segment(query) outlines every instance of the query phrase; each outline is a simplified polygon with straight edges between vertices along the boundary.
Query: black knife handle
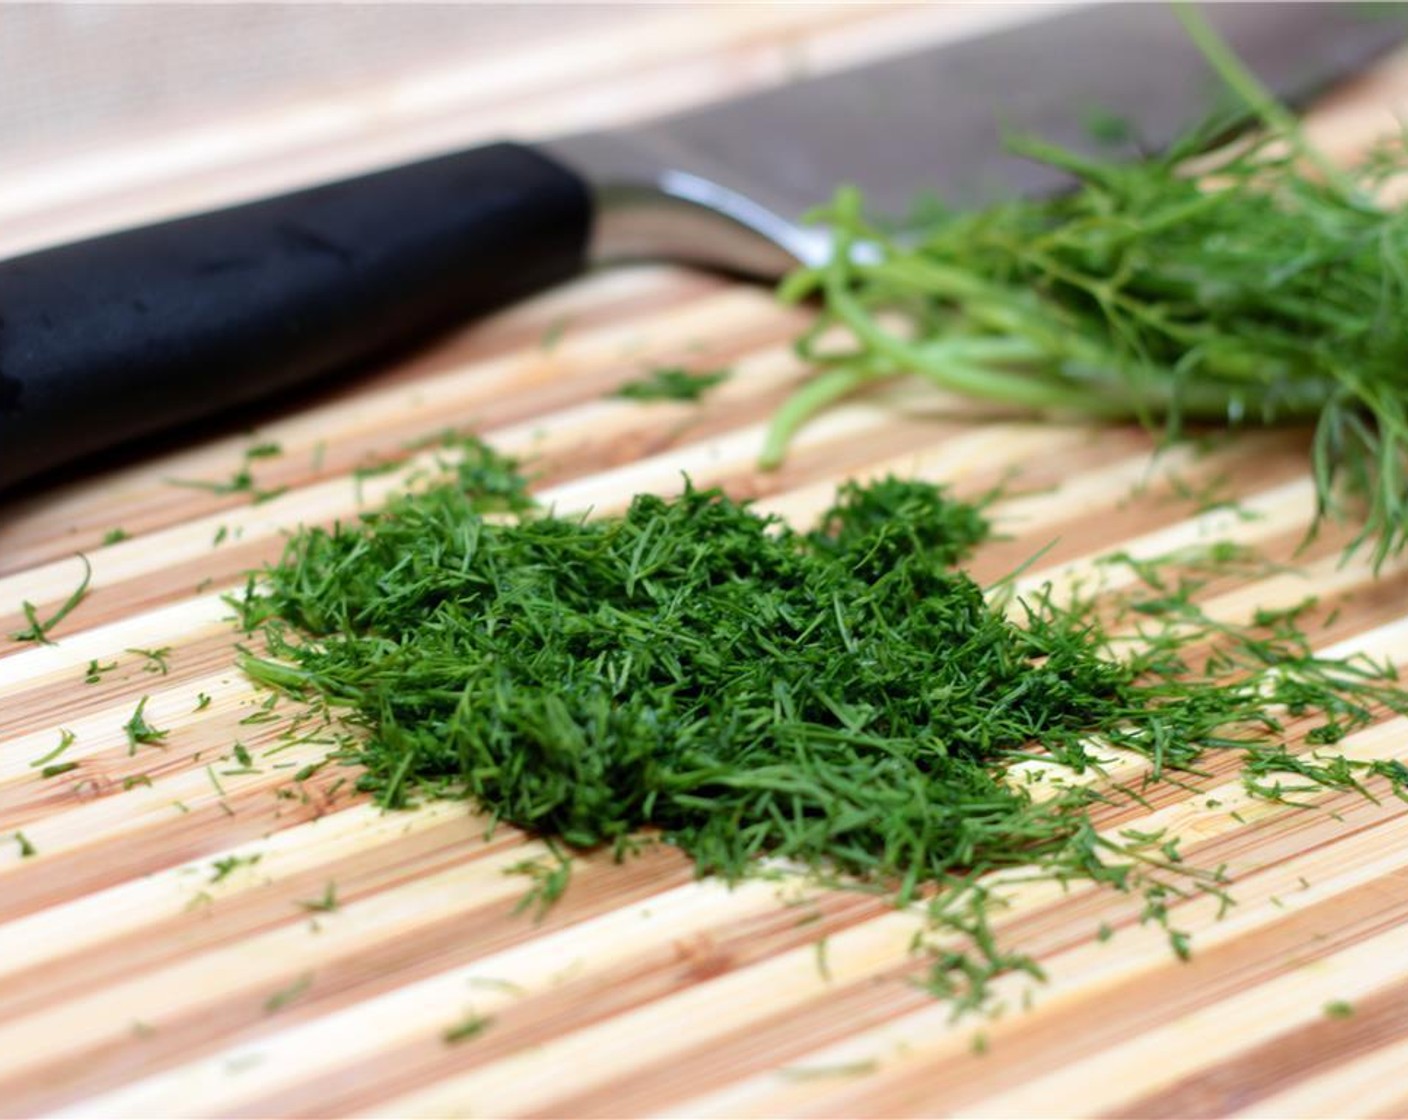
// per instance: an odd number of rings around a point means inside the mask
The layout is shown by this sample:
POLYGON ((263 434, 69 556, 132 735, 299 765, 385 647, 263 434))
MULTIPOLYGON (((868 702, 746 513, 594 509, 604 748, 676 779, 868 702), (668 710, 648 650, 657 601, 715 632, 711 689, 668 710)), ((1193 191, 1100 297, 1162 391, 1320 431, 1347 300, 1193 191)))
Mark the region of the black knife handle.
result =
POLYGON ((264 396, 415 340, 428 332, 545 288, 582 270, 591 220, 590 190, 577 175, 530 147, 501 143, 230 208, 64 245, 0 262, 0 490, 60 463, 264 396))

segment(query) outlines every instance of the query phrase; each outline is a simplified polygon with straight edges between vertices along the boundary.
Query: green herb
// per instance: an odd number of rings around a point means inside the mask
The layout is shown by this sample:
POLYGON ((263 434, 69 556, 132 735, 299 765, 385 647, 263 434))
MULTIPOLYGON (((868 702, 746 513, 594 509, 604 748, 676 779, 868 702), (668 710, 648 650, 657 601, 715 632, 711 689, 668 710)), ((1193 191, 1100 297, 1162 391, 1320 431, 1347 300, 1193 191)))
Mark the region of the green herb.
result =
POLYGON ((1333 1001, 1325 1004, 1323 1011, 1325 1017, 1333 1019, 1347 1019, 1352 1017, 1355 1012, 1353 1005, 1346 1001, 1333 1001))
POLYGON ((229 876, 238 868, 244 866, 252 866, 258 863, 262 857, 259 853, 245 857, 233 855, 216 859, 211 863, 212 873, 209 882, 212 884, 220 882, 229 876))
POLYGON ((29 766, 37 768, 46 766, 68 749, 76 740, 76 735, 68 729, 60 728, 60 736, 58 744, 51 750, 38 758, 30 762, 29 766))
POLYGON ((209 706, 211 702, 211 697, 202 691, 197 693, 197 702, 193 711, 200 712, 209 706))
POLYGON ((168 736, 168 731, 157 728, 147 723, 144 713, 150 697, 144 695, 139 702, 133 714, 124 726, 129 745, 129 755, 134 754, 139 745, 159 745, 168 736))
POLYGON ((15 641, 29 641, 41 644, 54 644, 48 637, 49 632, 68 616, 86 596, 90 584, 92 572, 90 563, 85 555, 77 554, 84 567, 84 573, 79 584, 54 614, 44 621, 39 620, 36 607, 27 600, 22 602, 21 609, 29 625, 25 629, 10 633, 10 638, 15 641))
POLYGON ((313 978, 312 973, 305 973, 286 988, 275 993, 266 1000, 264 1008, 266 1014, 272 1014, 277 1013, 304 994, 310 988, 313 978))
POLYGON ((79 762, 71 762, 60 763, 44 766, 41 770, 40 775, 42 779, 47 779, 67 773, 79 768, 79 762))
POLYGON ((13 838, 18 845, 20 858, 31 858, 37 854, 37 850, 21 831, 17 831, 13 834, 13 838))
POLYGON ((100 683, 102 674, 109 672, 117 668, 117 662, 102 664, 97 659, 91 659, 88 664, 84 678, 84 684, 95 684, 100 683))
POLYGON ((451 1045, 466 1041, 482 1033, 493 1023, 491 1018, 470 1013, 466 1018, 443 1033, 444 1042, 451 1045))
POLYGON ((569 884, 572 870, 570 860, 560 852, 556 845, 549 842, 551 859, 546 857, 521 861, 505 869, 505 874, 525 875, 533 884, 513 909, 515 914, 530 908, 534 908, 536 920, 540 920, 562 895, 569 884))
POLYGON ((124 791, 130 790, 140 785, 142 786, 151 787, 153 783, 149 775, 141 774, 124 777, 122 787, 124 791))
POLYGON ((252 767, 252 757, 247 749, 242 743, 236 742, 232 749, 232 754, 236 761, 241 767, 248 768, 252 767))
POLYGON ((548 325, 540 338, 540 349, 546 353, 552 352, 561 341, 570 323, 570 316, 556 316, 548 325))
POLYGON ((901 242, 864 216, 861 195, 845 188, 820 215, 836 233, 830 262, 795 273, 782 287, 786 300, 820 295, 825 309, 797 346, 818 371, 775 415, 762 461, 776 466, 795 430, 819 409, 875 383, 916 373, 944 389, 1023 409, 1161 424, 1171 438, 1200 421, 1240 427, 1287 423, 1315 424, 1312 464, 1321 517, 1356 506, 1364 521, 1352 548, 1371 541, 1376 564, 1408 543, 1408 411, 1402 391, 1408 324, 1400 309, 1408 302, 1408 209, 1380 207, 1369 201, 1387 179, 1408 169, 1402 136, 1343 173, 1310 148, 1296 126, 1196 16, 1189 13, 1190 29, 1216 68, 1266 126, 1262 136, 1207 158, 1195 176, 1188 160, 1225 133, 1226 119, 1213 121, 1158 157, 1131 163, 1089 158, 1029 138, 1012 141, 1015 153, 1061 168, 1077 179, 1079 188, 1051 199, 1006 201, 974 213, 948 213, 901 242))
POLYGON ((779 1074, 786 1078, 798 1081, 831 1078, 850 1078, 870 1075, 878 1071, 879 1063, 873 1059, 825 1066, 797 1067, 786 1067, 779 1070, 779 1074))
MULTIPOLYGON (((192 480, 173 478, 166 479, 167 483, 174 486, 205 491, 218 496, 249 494, 254 505, 276 498, 288 490, 287 486, 266 489, 257 486, 249 465, 254 461, 279 455, 283 450, 278 443, 268 442, 253 445, 244 451, 242 464, 227 481, 192 480)), ((214 543, 219 544, 224 538, 225 531, 222 526, 214 543)))
POLYGON ((169 671, 168 659, 172 651, 171 647, 163 647, 151 650, 136 648, 128 648, 126 652, 135 654, 143 658, 145 662, 143 666, 144 671, 163 675, 167 675, 169 671))
POLYGON ((123 541, 129 539, 130 534, 120 527, 116 527, 107 531, 104 535, 101 542, 103 546, 109 546, 123 541))
MULTIPOLYGON (((1004 608, 956 566, 990 531, 980 508, 952 500, 940 487, 892 478, 844 487, 815 530, 799 533, 716 492, 690 488, 673 500, 638 495, 625 515, 591 522, 532 511, 510 462, 471 444, 458 478, 395 498, 351 524, 303 530, 237 604, 247 629, 261 632, 270 654, 240 661, 254 681, 342 714, 365 733, 333 756, 363 767, 357 785, 391 808, 432 796, 468 796, 492 816, 569 847, 630 851, 644 829, 686 850, 701 872, 739 880, 772 856, 906 903, 925 895, 931 930, 915 942, 930 961, 928 988, 961 1010, 983 1006, 992 978, 1016 970, 1041 978, 1035 963, 999 945, 990 925, 996 901, 984 877, 1003 868, 1142 894, 1143 921, 1165 927, 1174 953, 1188 955, 1189 935, 1171 927, 1171 903, 1194 892, 1227 901, 1223 870, 1190 867, 1165 832, 1098 833, 1088 811, 1096 801, 1148 804, 1134 788, 1066 787, 1039 803, 1008 769, 1035 756, 1082 773, 1098 769, 1106 745, 1147 757, 1153 781, 1184 781, 1212 754, 1235 754, 1250 796, 1293 804, 1314 791, 1366 791, 1371 775, 1408 797, 1408 768, 1291 751, 1277 713, 1290 711, 1327 742, 1408 706, 1391 670, 1364 658, 1320 658, 1292 625, 1239 627, 1203 615, 1195 595, 1224 566, 1247 572, 1258 563, 1243 550, 1216 546, 1155 561, 1121 558, 1137 578, 1124 612, 1138 621, 1138 641, 1119 641, 1102 627, 1093 601, 1058 602, 1048 587, 1004 608)), ((524 905, 549 903, 568 883, 569 855, 553 846, 553 860, 531 860, 513 869, 535 879, 524 905)))
POLYGON ((316 913, 328 913, 335 912, 339 907, 336 889, 336 884, 330 880, 326 885, 322 895, 319 899, 299 901, 297 905, 305 911, 316 913))
POLYGON ((728 379, 733 371, 727 368, 699 371, 691 371, 681 366, 655 368, 645 377, 625 383, 612 393, 613 397, 644 402, 663 401, 697 401, 707 392, 728 379))

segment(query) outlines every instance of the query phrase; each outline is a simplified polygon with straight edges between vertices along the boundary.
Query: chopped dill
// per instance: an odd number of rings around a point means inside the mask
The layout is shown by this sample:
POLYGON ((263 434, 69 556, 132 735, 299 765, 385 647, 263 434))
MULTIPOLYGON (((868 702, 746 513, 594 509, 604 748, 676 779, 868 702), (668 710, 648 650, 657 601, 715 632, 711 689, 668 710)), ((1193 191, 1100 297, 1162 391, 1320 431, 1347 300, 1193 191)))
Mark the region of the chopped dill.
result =
POLYGON ((24 834, 20 831, 13 832, 13 838, 18 845, 20 858, 30 858, 37 855, 37 850, 24 834))
POLYGON ((60 763, 48 765, 43 767, 40 772, 41 779, 49 779, 70 772, 79 768, 80 763, 72 761, 60 763))
POLYGON ((116 527, 107 531, 101 539, 101 545, 107 546, 122 542, 130 538, 130 534, 124 529, 120 527, 116 527))
POLYGON ((234 855, 218 858, 211 862, 212 873, 208 881, 212 884, 219 883, 239 868, 253 866, 261 860, 261 854, 256 854, 243 857, 234 855))
POLYGON ((145 745, 161 745, 168 735, 168 731, 154 727, 145 720, 145 709, 151 697, 144 695, 140 700, 133 714, 123 726, 129 745, 129 755, 135 754, 138 746, 145 745))
POLYGON ((264 1010, 266 1014, 274 1014, 280 1011, 299 998, 310 988, 314 975, 310 972, 305 972, 287 987, 274 993, 265 1001, 264 1010))
POLYGON ((1353 1017, 1355 1010, 1351 1003, 1342 1000, 1328 1002, 1324 1005, 1323 1012, 1326 1018, 1343 1020, 1353 1017))
POLYGON ((203 710, 211 704, 211 697, 203 691, 198 693, 196 705, 193 711, 198 712, 203 710))
POLYGON ((95 684, 100 683, 103 674, 117 669, 117 661, 104 664, 95 659, 90 659, 83 679, 85 684, 95 684))
POLYGON ((143 671, 161 675, 167 675, 169 671, 168 659, 172 651, 172 647, 162 647, 155 649, 128 648, 126 652, 138 655, 144 660, 143 671))
POLYGON ((319 898, 311 900, 302 900, 295 903, 302 909, 311 913, 330 913, 339 910, 339 904, 335 882, 330 880, 325 886, 323 893, 319 898))
POLYGON ((58 744, 48 752, 29 763, 30 767, 37 768, 44 767, 51 763, 66 751, 76 740, 76 734, 67 728, 59 728, 60 736, 58 744))
POLYGON ((364 732, 328 758, 361 765, 357 786, 390 808, 437 796, 460 796, 550 842, 552 854, 511 868, 534 879, 520 907, 549 905, 568 884, 571 848, 629 852, 644 830, 685 850, 701 872, 733 881, 760 873, 763 856, 819 873, 827 883, 889 893, 899 903, 922 902, 929 921, 914 943, 930 964, 925 987, 959 1012, 984 1007, 992 979, 1009 972, 1042 978, 1034 961, 999 944, 991 926, 1000 902, 987 877, 1005 871, 1108 886, 1143 899, 1141 921, 1163 927, 1177 956, 1191 953, 1190 934, 1172 926, 1174 902, 1199 894, 1229 904, 1224 870, 1190 866, 1170 833, 1130 829, 1113 838, 1095 829, 1089 811, 1097 803, 1151 804, 1130 784, 1036 786, 1008 779, 1010 766, 1035 757, 1079 773, 1099 770, 1104 748, 1126 749, 1149 760, 1145 780, 1188 784, 1214 755, 1234 754, 1251 797, 1301 804, 1314 793, 1367 790, 1372 777, 1408 798, 1408 766, 1296 752, 1296 742, 1334 741, 1408 705, 1390 668, 1359 657, 1319 657, 1294 626, 1295 611, 1245 627, 1204 616, 1194 593, 1223 568, 1244 573, 1266 568, 1245 550, 1214 545, 1156 560, 1116 558, 1138 575, 1126 618, 1137 620, 1137 640, 1115 639, 1088 600, 1058 601, 1049 587, 995 603, 958 566, 991 532, 982 510, 926 483, 891 478, 843 486, 815 529, 802 533, 715 492, 688 487, 675 499, 638 495, 625 514, 591 521, 533 510, 510 462, 472 441, 455 478, 403 495, 345 525, 301 530, 235 604, 246 629, 264 637, 268 656, 244 655, 240 665, 256 683, 336 711, 364 732), (1294 741, 1281 713, 1298 717, 1294 741))
POLYGON ((534 910, 535 920, 540 920, 562 895, 570 882, 572 867, 570 860, 560 852, 555 844, 551 843, 549 856, 521 861, 505 869, 505 874, 523 875, 531 880, 532 885, 516 905, 513 912, 517 914, 530 908, 534 910))
POLYGON ((871 1059, 823 1066, 795 1067, 785 1067, 778 1070, 779 1075, 788 1079, 801 1081, 831 1078, 851 1078, 871 1075, 878 1071, 879 1063, 875 1060, 871 1059))
POLYGON ((471 1012, 459 1023, 443 1032, 443 1040, 448 1046, 469 1040, 483 1033, 493 1022, 492 1018, 484 1016, 471 1012))
POLYGON ((551 353, 562 340, 571 321, 571 316, 561 315, 551 320, 543 332, 539 342, 540 349, 546 353, 551 353))
POLYGON ((623 384, 611 393, 612 397, 643 402, 666 401, 696 402, 706 393, 730 378, 733 372, 727 368, 693 371, 682 366, 656 367, 646 376, 623 384))
POLYGON ((38 617, 37 608, 27 600, 22 602, 21 609, 29 625, 25 629, 11 633, 8 637, 17 642, 26 641, 49 645, 54 644, 48 634, 80 604, 88 592, 92 574, 91 564, 86 556, 80 553, 78 557, 84 568, 84 573, 78 585, 59 608, 47 620, 41 621, 38 617))

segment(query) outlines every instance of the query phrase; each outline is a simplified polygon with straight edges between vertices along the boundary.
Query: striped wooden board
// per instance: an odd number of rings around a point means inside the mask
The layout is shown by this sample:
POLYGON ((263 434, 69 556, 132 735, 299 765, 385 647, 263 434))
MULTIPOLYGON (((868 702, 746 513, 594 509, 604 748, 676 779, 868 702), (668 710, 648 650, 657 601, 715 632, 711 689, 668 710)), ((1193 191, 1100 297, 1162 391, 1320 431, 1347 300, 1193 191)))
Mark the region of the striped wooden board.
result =
MULTIPOLYGON (((514 911, 527 883, 509 869, 544 852, 543 844, 449 802, 386 815, 353 794, 336 766, 294 783, 323 748, 285 743, 232 663, 234 640, 220 596, 277 553, 287 529, 349 516, 389 495, 425 456, 406 446, 453 425, 530 459, 541 498, 563 509, 617 510, 637 491, 673 492, 685 471, 805 524, 845 478, 890 471, 948 481, 971 495, 1016 471, 1020 493, 998 509, 1005 533, 974 564, 989 579, 1050 544, 1024 582, 1079 580, 1115 548, 1150 555, 1227 536, 1289 556, 1312 510, 1302 433, 1253 434, 1202 453, 1177 448, 1153 462, 1151 439, 1135 429, 1035 423, 906 386, 843 406, 806 429, 783 471, 753 469, 765 417, 805 373, 789 347, 806 314, 778 307, 766 292, 666 266, 599 274, 467 328, 404 363, 252 417, 253 430, 216 430, 0 506, 0 631, 17 629, 22 599, 51 612, 92 562, 93 590, 46 647, 0 643, 0 1111, 10 1115, 1107 1115, 1408 1115, 1408 804, 1323 797, 1332 814, 1250 805, 1232 768, 1216 766, 1203 795, 1163 788, 1144 810, 1106 813, 1099 826, 1174 829, 1192 862, 1229 865, 1238 905, 1219 921, 1212 900, 1178 902, 1177 924, 1194 932, 1194 960, 1181 964, 1131 900, 1088 888, 1021 887, 998 925, 1008 944, 1035 954, 1051 977, 1023 1012, 1024 983, 1000 980, 1009 1011, 990 1021, 959 1023, 911 983, 923 965, 906 952, 917 920, 869 897, 756 881, 733 890, 694 878, 684 857, 660 849, 618 865, 601 854, 578 857, 568 893, 542 917, 514 911), (652 364, 732 364, 737 375, 701 405, 632 405, 603 395, 652 364), (229 479, 252 443, 269 439, 283 454, 253 463, 258 485, 289 490, 262 504, 173 485, 170 479, 229 479), (1199 511, 1190 493, 1220 478, 1260 517, 1199 511), (124 726, 144 697, 146 720, 169 733, 162 746, 130 750, 124 726), (46 781, 31 763, 57 745, 63 728, 76 737, 62 758, 80 766, 46 781), (255 756, 247 774, 227 757, 237 740, 255 756), (455 1043, 445 1033, 476 1018, 487 1025, 455 1043), (166 670, 132 651, 170 647, 166 670), (402 469, 356 478, 357 468, 390 460, 402 469), (1348 1019, 1325 1015, 1336 1000, 1354 1005, 1348 1019), (336 910, 309 908, 334 890, 336 910), (115 667, 83 682, 91 662, 115 667)), ((656 15, 666 62, 640 75, 542 73, 535 106, 572 105, 589 78, 600 103, 628 107, 674 72, 700 76, 701 97, 748 85, 765 61, 820 44, 827 65, 952 31, 954 12, 935 9, 695 9, 696 35, 681 37, 679 9, 656 15)), ((1332 532, 1285 574, 1209 587, 1210 609, 1234 616, 1320 594, 1323 648, 1408 660, 1408 567, 1396 564, 1375 580, 1361 562, 1342 564, 1332 532)), ((95 181, 59 199, 0 184, 0 206, 50 236, 266 184, 283 136, 251 129, 244 158, 151 172, 142 196, 95 181)), ((1408 82, 1401 60, 1320 114, 1318 135, 1341 152, 1361 145, 1408 82)), ((292 182, 358 154, 395 153, 404 131, 369 119, 336 144, 278 172, 292 182)), ((1386 718, 1342 745, 1360 759, 1408 756, 1408 721, 1386 718)), ((555 45, 532 42, 523 57, 544 58, 555 45)))

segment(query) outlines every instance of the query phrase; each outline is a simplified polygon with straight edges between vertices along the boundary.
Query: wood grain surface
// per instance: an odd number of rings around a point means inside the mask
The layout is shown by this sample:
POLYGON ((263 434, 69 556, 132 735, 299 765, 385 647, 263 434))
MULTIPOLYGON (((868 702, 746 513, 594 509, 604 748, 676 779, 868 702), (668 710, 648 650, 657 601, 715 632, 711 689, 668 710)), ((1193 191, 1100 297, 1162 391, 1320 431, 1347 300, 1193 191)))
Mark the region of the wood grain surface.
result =
MULTIPOLYGON (((391 494, 427 455, 406 447, 451 426, 528 458, 539 497, 563 510, 617 510, 637 491, 676 491, 683 471, 806 524, 843 479, 889 471, 947 481, 971 495, 1016 472, 1018 493, 996 511, 1006 538, 983 549, 973 568, 991 578, 1049 545, 1023 583, 1078 581, 1115 548, 1148 555, 1229 536, 1289 558, 1312 513, 1304 432, 1255 433, 1202 452, 1177 447, 1154 460, 1151 437, 1131 428, 1039 423, 904 385, 842 406, 806 428, 782 471, 755 471, 765 417, 805 373, 789 347, 807 313, 778 307, 768 292, 663 265, 599 274, 464 329, 399 364, 162 444, 0 505, 0 632, 19 628, 21 600, 54 610, 92 561, 93 590, 45 647, 0 641, 0 1112, 75 1116, 596 1115, 1408 1116, 1408 804, 1334 795, 1315 813, 1249 803, 1232 768, 1215 765, 1202 793, 1159 788, 1147 808, 1099 817, 1100 827, 1170 827, 1199 865, 1228 864, 1237 905, 1219 921, 1211 899, 1178 902, 1177 924, 1193 932, 1194 959, 1181 963, 1132 900, 1090 888, 1016 887, 998 930, 1050 973, 1044 987, 1004 978, 1005 1015, 960 1023, 911 983, 923 965, 906 951, 917 920, 869 897, 756 881, 728 891, 664 849, 618 864, 602 854, 578 857, 567 894, 541 918, 514 911, 527 882, 509 871, 545 846, 451 802, 388 815, 366 804, 335 765, 296 781, 325 748, 285 742, 233 665, 234 635, 220 596, 277 553, 291 527, 348 517, 391 494), (604 395, 656 363, 732 364, 736 376, 700 405, 631 404, 604 395), (272 439, 283 453, 253 464, 259 486, 289 489, 260 505, 170 483, 230 478, 251 443, 272 439), (1188 492, 1220 479, 1259 517, 1200 511, 1188 492), (123 726, 145 696, 145 717, 169 737, 132 752, 123 726), (72 771, 45 780, 31 763, 57 744, 70 731, 72 771), (488 1025, 454 1044, 444 1035, 473 1016, 488 1025), (131 650, 171 648, 165 673, 131 650), (254 756, 248 769, 229 758, 237 740, 254 756), (358 468, 391 461, 397 470, 358 477, 358 468), (90 661, 117 666, 85 684, 90 661), (1353 1004, 1350 1018, 1326 1016, 1335 1001, 1353 1004), (336 911, 309 909, 332 888, 336 911)), ((607 65, 618 26, 575 44, 535 37, 499 60, 500 87, 457 86, 414 121, 367 114, 292 158, 306 106, 234 129, 232 146, 127 152, 121 175, 63 178, 64 164, 0 186, 4 250, 405 155, 418 145, 475 139, 514 96, 529 123, 577 122, 587 88, 602 119, 625 119, 667 86, 687 101, 756 85, 801 51, 822 66, 885 53, 981 19, 961 6, 814 8, 642 8, 630 42, 657 45, 656 63, 628 73, 607 65)), ((1320 646, 1408 661, 1408 564, 1381 573, 1339 558, 1344 532, 1330 531, 1281 575, 1208 587, 1208 609, 1234 617, 1319 594, 1320 646)), ((1388 123, 1408 84, 1408 60, 1397 59, 1319 112, 1316 136, 1344 155, 1388 123)), ((1408 721, 1385 718, 1342 745, 1360 759, 1408 756, 1408 721)))

